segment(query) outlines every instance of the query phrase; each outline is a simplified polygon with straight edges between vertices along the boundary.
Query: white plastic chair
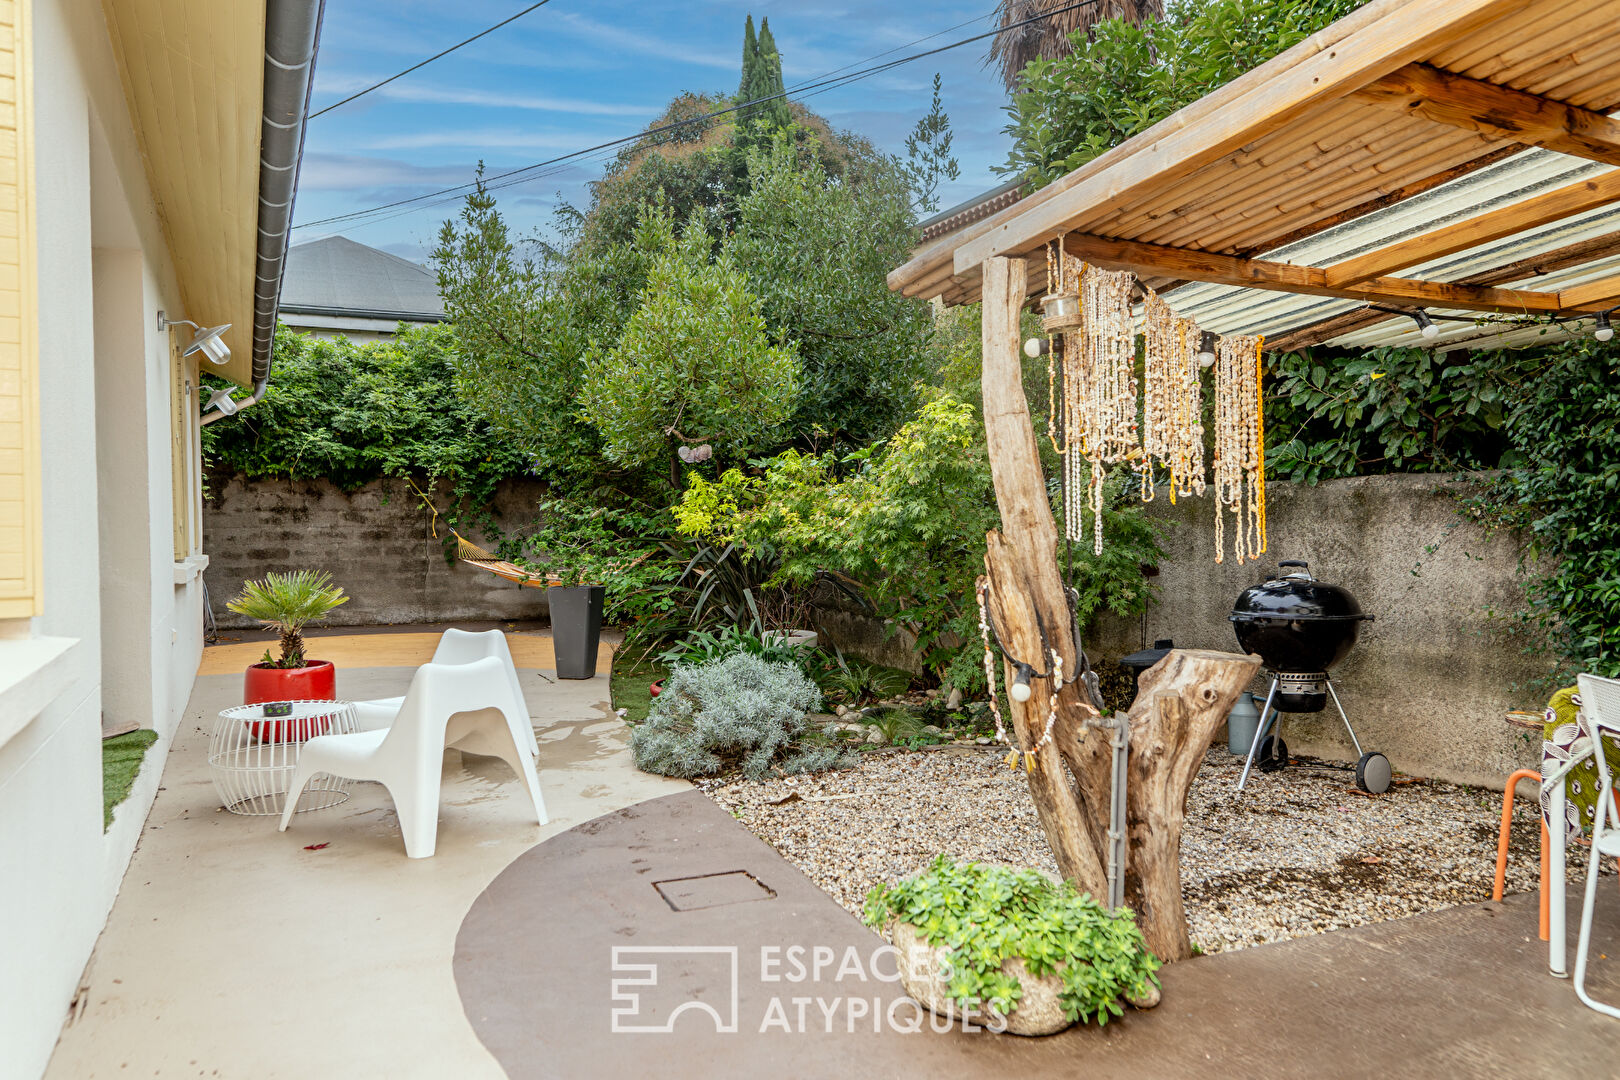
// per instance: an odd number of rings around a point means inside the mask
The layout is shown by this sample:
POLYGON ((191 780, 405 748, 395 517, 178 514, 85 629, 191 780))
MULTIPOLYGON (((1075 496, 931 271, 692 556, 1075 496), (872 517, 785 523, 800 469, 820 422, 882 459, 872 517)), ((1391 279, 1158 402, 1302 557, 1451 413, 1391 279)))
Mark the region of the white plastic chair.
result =
POLYGON ((1585 717, 1594 748, 1593 759, 1600 781, 1593 821, 1593 832, 1573 981, 1580 1000, 1594 1010, 1620 1019, 1620 1009, 1594 1000, 1586 991, 1584 984, 1601 859, 1605 857, 1620 857, 1620 813, 1614 804, 1613 781, 1603 744, 1605 735, 1620 735, 1620 681, 1584 674, 1577 676, 1581 699, 1581 712, 1585 717))
POLYGON ((435 854, 443 749, 453 747, 506 760, 526 785, 540 825, 548 820, 533 761, 520 740, 519 729, 528 727, 528 714, 502 674, 500 660, 490 656, 472 663, 444 665, 431 663, 418 668, 393 724, 386 729, 316 736, 300 750, 279 828, 286 831, 305 784, 317 773, 382 783, 388 790, 398 816, 407 856, 424 859, 435 854))
MULTIPOLYGON (((434 664, 466 664, 490 657, 500 660, 517 702, 522 706, 525 699, 505 635, 502 631, 495 629, 483 632, 473 632, 450 628, 443 632, 430 662, 434 664)), ((384 729, 393 723, 404 701, 403 696, 354 703, 362 730, 384 729)), ((537 755, 539 750, 532 724, 526 720, 524 726, 526 746, 532 755, 537 755)), ((527 708, 522 708, 523 716, 528 717, 527 708)))

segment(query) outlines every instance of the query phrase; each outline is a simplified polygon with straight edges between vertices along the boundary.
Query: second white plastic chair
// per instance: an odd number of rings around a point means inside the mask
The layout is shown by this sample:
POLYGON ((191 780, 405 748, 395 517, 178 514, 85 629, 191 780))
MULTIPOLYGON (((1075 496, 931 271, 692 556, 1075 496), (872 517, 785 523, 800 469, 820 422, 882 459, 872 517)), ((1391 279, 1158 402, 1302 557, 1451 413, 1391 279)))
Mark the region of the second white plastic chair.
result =
POLYGON ((317 773, 383 783, 393 800, 408 857, 421 859, 435 854, 443 750, 450 746, 507 761, 527 789, 540 825, 548 821, 533 758, 520 741, 519 728, 528 728, 528 714, 493 656, 465 664, 427 664, 418 669, 392 725, 386 729, 316 736, 302 746, 286 799, 279 830, 286 831, 305 784, 317 773))
MULTIPOLYGON (((466 664, 490 657, 496 658, 502 663, 505 675, 520 706, 526 702, 504 632, 497 629, 481 632, 472 632, 450 627, 443 632, 430 662, 434 664, 466 664)), ((361 728, 368 730, 384 728, 393 723, 404 701, 402 697, 355 702, 361 728)), ((538 743, 525 706, 523 710, 525 741, 530 754, 538 755, 538 743)))
POLYGON ((1620 1009, 1595 1000, 1588 994, 1584 986, 1601 859, 1620 857, 1620 812, 1614 804, 1613 781, 1604 746, 1605 738, 1620 735, 1620 681, 1584 674, 1577 677, 1581 700, 1581 707, 1595 751, 1593 758, 1600 782, 1593 818, 1590 857, 1577 949, 1573 982, 1580 1000, 1594 1010, 1620 1019, 1620 1009))

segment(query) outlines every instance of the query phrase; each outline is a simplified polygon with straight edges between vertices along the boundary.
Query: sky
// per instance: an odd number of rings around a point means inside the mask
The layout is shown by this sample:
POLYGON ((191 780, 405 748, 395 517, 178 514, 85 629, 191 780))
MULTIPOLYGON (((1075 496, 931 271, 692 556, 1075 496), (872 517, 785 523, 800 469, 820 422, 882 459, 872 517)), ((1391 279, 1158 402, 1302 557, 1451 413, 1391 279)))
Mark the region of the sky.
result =
MULTIPOLYGON (((836 127, 864 135, 885 151, 903 155, 905 138, 930 105, 932 77, 938 71, 962 176, 940 192, 944 208, 1003 182, 991 169, 1007 159, 1005 96, 994 68, 985 66, 988 38, 912 62, 844 86, 800 98, 791 89, 839 69, 855 70, 985 33, 994 26, 994 0, 897 0, 884 4, 811 0, 771 2, 719 0, 631 3, 621 0, 551 0, 545 6, 391 84, 308 122, 295 212, 293 244, 339 234, 412 260, 426 262, 439 226, 459 208, 454 200, 430 199, 356 220, 326 224, 318 221, 468 183, 481 159, 492 176, 639 132, 681 91, 736 92, 745 15, 768 19, 779 48, 788 90, 836 127)), ((311 113, 395 73, 523 9, 530 0, 342 0, 326 5, 311 113)), ((583 207, 608 151, 554 168, 498 193, 502 211, 519 234, 545 233, 559 200, 583 207)))

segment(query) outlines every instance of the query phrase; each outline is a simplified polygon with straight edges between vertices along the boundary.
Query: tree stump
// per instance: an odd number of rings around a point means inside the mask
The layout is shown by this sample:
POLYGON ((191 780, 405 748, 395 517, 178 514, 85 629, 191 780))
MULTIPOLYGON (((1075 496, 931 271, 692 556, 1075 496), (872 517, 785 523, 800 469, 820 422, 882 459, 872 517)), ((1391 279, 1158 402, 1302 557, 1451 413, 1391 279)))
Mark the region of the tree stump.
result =
MULTIPOLYGON (((1060 656, 1066 679, 1074 677, 1082 654, 1075 636, 1058 561, 1058 538, 1022 381, 1018 322, 1028 283, 1024 261, 997 257, 983 263, 983 390, 987 445, 1003 529, 987 535, 988 614, 1008 653, 1039 671, 1051 672, 1053 652, 1060 656)), ((1140 677, 1138 697, 1129 711, 1126 901, 1136 912, 1149 949, 1166 962, 1191 955, 1180 886, 1180 838, 1188 791, 1211 739, 1232 703, 1258 670, 1259 658, 1218 652, 1176 650, 1140 677)), ((1081 890, 1106 898, 1112 759, 1109 730, 1089 724, 1098 717, 1078 683, 1060 689, 1052 739, 1038 753, 1027 775, 1032 797, 1061 872, 1081 890)), ((1036 678, 1028 702, 1011 702, 1011 725, 1021 748, 1039 743, 1050 715, 1051 680, 1036 678)), ((1010 662, 1003 666, 1009 684, 1016 673, 1010 662)))

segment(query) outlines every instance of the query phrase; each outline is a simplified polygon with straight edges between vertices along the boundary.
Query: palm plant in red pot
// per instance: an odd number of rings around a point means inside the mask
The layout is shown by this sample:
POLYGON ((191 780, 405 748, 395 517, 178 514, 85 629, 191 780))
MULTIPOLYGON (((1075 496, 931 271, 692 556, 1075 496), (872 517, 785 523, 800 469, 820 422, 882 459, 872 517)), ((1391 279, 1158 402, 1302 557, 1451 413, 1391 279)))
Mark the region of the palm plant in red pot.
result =
POLYGON ((335 669, 331 661, 306 659, 302 629, 310 622, 324 617, 328 612, 349 600, 341 588, 332 584, 330 574, 324 571, 299 571, 288 573, 268 573, 263 581, 246 581, 240 594, 226 605, 232 611, 257 620, 265 627, 279 631, 279 660, 267 649, 263 659, 247 668, 244 681, 244 704, 278 701, 335 699, 335 669))

